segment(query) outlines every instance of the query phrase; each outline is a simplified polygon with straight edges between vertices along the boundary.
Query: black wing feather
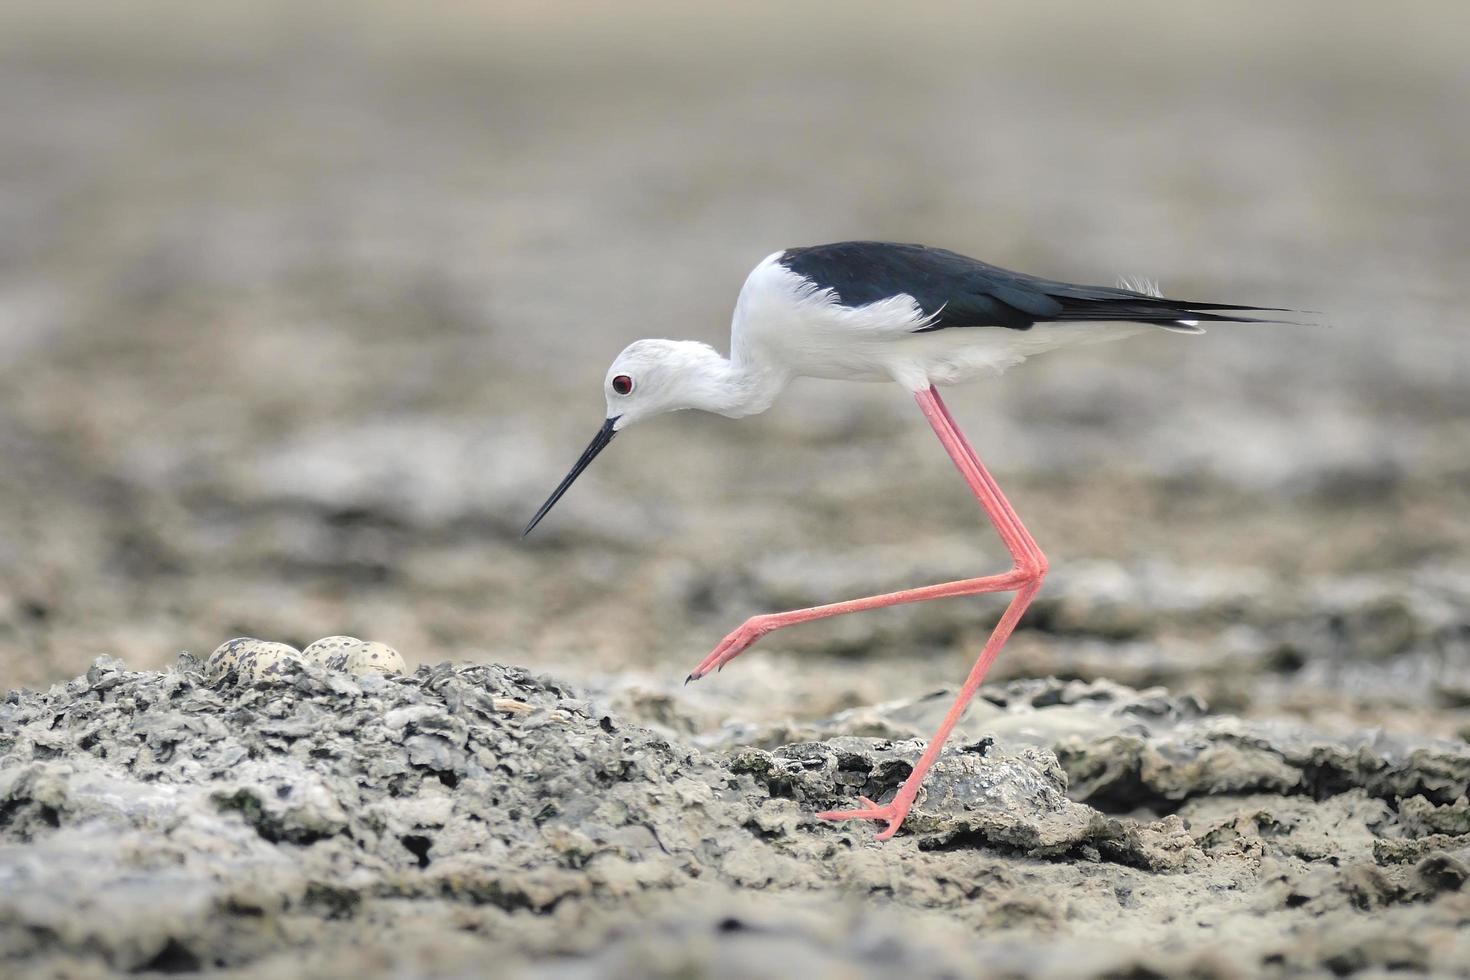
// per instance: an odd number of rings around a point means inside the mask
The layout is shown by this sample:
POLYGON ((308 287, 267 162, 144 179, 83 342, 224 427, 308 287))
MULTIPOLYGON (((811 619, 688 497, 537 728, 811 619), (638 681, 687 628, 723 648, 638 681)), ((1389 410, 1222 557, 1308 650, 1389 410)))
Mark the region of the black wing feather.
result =
POLYGON ((1243 322, 1260 322, 1255 318, 1235 315, 1230 311, 1277 310, 1273 308, 1167 299, 1119 287, 1089 286, 1049 280, 1007 270, 943 249, 919 245, 859 241, 790 249, 783 252, 779 263, 823 289, 832 289, 841 305, 856 308, 906 292, 929 319, 919 332, 968 327, 998 327, 1023 330, 1038 322, 1083 321, 1124 321, 1170 324, 1183 320, 1243 322))

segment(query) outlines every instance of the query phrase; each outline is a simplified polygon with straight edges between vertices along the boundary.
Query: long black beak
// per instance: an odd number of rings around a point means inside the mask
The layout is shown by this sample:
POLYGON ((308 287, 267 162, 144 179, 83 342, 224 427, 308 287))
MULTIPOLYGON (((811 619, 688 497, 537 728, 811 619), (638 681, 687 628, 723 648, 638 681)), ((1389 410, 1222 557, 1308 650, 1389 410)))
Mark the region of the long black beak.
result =
POLYGON ((536 513, 523 532, 523 537, 530 533, 603 449, 610 444, 616 434, 614 426, 620 416, 605 419, 606 420, 571 470, 536 513))

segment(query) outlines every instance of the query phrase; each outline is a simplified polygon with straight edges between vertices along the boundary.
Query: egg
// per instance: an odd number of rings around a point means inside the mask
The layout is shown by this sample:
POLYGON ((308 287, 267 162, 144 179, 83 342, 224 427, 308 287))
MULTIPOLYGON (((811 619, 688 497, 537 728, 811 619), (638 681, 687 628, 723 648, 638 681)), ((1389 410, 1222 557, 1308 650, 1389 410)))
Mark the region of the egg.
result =
POLYGON ((353 636, 335 635, 319 639, 306 646, 301 655, 306 662, 338 670, 342 669, 341 663, 334 664, 333 659, 341 659, 341 655, 349 653, 362 645, 363 641, 353 636))
POLYGON ((242 683, 285 677, 291 664, 301 664, 302 653, 288 644, 262 640, 252 637, 238 637, 227 641, 215 649, 206 662, 206 675, 212 680, 220 679, 233 671, 242 683))
POLYGON ((406 673, 406 663, 400 654, 394 648, 378 642, 369 641, 362 643, 349 654, 343 669, 350 673, 358 675, 372 673, 391 675, 406 673))
POLYGON ((212 681, 221 678, 233 671, 243 684, 289 676, 291 664, 308 664, 356 675, 376 673, 392 676, 407 672, 406 662, 398 652, 385 644, 345 635, 333 635, 316 640, 301 651, 287 644, 250 637, 237 637, 222 643, 206 661, 206 674, 212 681))

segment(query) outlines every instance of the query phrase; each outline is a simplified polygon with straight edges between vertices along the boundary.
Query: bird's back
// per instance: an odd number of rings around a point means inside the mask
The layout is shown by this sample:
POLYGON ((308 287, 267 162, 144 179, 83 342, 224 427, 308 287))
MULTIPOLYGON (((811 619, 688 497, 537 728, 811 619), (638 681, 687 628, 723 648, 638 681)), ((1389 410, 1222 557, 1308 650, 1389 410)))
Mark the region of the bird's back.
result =
POLYGON ((1175 300, 1121 287, 1081 285, 1014 272, 944 249, 920 245, 867 241, 852 241, 783 250, 777 264, 819 289, 830 292, 831 301, 846 308, 858 308, 899 295, 909 295, 925 318, 915 331, 933 331, 954 328, 993 327, 1024 330, 1042 322, 1127 321, 1178 327, 1189 321, 1253 321, 1230 311, 1262 310, 1266 307, 1175 300))

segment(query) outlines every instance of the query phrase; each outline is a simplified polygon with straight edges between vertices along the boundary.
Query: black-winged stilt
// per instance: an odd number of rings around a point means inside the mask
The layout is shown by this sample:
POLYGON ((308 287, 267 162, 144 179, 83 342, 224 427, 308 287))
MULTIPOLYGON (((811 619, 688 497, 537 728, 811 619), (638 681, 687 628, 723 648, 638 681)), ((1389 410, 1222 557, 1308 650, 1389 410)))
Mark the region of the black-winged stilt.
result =
POLYGON ((755 267, 741 289, 733 316, 729 359, 700 342, 652 339, 636 341, 619 354, 605 377, 607 418, 587 449, 526 527, 527 535, 616 434, 634 422, 669 411, 694 408, 736 418, 765 411, 790 379, 800 376, 860 381, 894 381, 908 389, 960 473, 985 510, 1014 562, 1005 573, 750 618, 727 637, 688 675, 691 681, 723 667, 767 633, 797 623, 898 604, 992 592, 1015 592, 934 737, 893 800, 883 805, 861 797, 861 808, 818 813, 827 820, 869 819, 888 823, 876 838, 892 837, 911 808, 923 778, 1041 584, 1048 561, 956 425, 935 388, 1001 372, 1032 355, 1061 346, 1114 339, 1154 327, 1198 334, 1200 321, 1260 322, 1235 312, 1278 308, 1170 300, 1153 290, 1077 285, 1011 272, 940 248, 877 242, 848 242, 777 251, 755 267))

